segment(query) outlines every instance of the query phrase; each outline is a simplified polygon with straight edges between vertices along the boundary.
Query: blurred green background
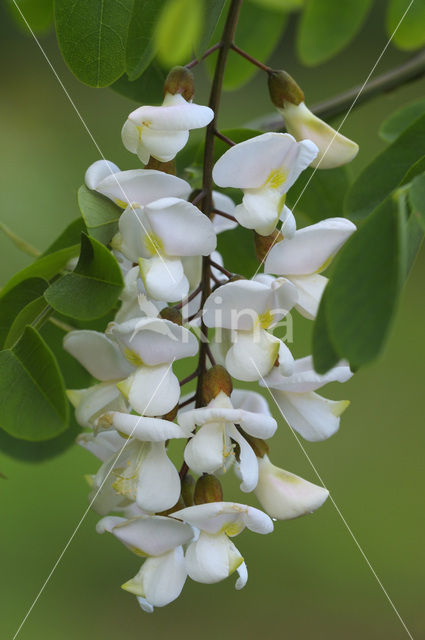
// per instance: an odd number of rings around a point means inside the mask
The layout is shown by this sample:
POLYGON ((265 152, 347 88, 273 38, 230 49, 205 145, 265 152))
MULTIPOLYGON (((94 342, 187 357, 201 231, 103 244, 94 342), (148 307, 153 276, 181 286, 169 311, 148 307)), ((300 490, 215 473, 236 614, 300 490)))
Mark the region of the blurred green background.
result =
MULTIPOLYGON (((139 569, 139 560, 110 536, 97 536, 94 527, 98 516, 89 513, 19 635, 22 640, 80 639, 187 638, 281 637, 291 639, 400 639, 407 635, 330 501, 319 512, 306 518, 277 524, 275 533, 266 538, 246 532, 235 541, 247 561, 250 577, 243 592, 234 592, 234 577, 219 585, 204 586, 188 582, 178 601, 152 615, 141 612, 135 599, 118 587, 139 569)), ((328 441, 304 446, 414 637, 425 637, 423 607, 425 555, 424 548, 424 396, 425 344, 423 340, 425 255, 422 250, 405 290, 400 310, 385 352, 377 363, 359 372, 349 383, 328 389, 328 396, 352 400, 338 434, 328 441)), ((3 12, 0 16, 3 97, 0 103, 2 221, 41 250, 78 214, 75 195, 88 165, 100 156, 33 40, 17 31, 3 12)), ((83 475, 97 470, 96 459, 74 446, 63 455, 38 465, 18 462, 1 454, 0 470, 8 479, 0 481, 2 570, 0 637, 11 639, 86 508, 88 491, 83 475)), ((271 62, 291 72, 303 87, 311 104, 364 80, 386 42, 383 24, 383 2, 379 2, 355 42, 333 61, 314 69, 301 68, 294 56, 292 19, 271 62)), ((53 35, 40 41, 105 155, 123 168, 137 167, 137 161, 122 148, 119 128, 134 104, 109 90, 93 90, 78 83, 62 63, 53 35)), ((342 131, 360 143, 360 152, 351 169, 356 173, 383 145, 376 134, 379 123, 397 107, 424 94, 424 78, 352 111, 342 131)), ((260 75, 240 91, 224 96, 220 119, 223 127, 239 126, 271 110, 264 77, 260 75)), ((272 444, 272 461, 317 483, 310 465, 283 420, 272 444)), ((1 285, 30 259, 19 253, 6 237, 0 236, 1 285)), ((299 356, 309 353, 309 323, 296 321, 294 353, 299 356)), ((378 74, 408 57, 390 46, 377 69, 378 74)), ((229 480, 226 498, 244 501, 234 481, 229 480)), ((198 103, 206 100, 206 81, 199 77, 198 103)))

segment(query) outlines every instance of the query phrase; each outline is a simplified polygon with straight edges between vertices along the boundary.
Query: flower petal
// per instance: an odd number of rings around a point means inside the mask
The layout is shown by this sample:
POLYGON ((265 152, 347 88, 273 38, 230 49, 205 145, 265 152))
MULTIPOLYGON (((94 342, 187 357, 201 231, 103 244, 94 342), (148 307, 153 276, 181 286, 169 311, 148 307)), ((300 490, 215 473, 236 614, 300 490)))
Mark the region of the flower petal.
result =
POLYGON ((270 287, 260 282, 253 280, 238 280, 221 286, 209 296, 205 303, 204 308, 203 316, 205 324, 209 327, 220 327, 228 329, 243 330, 250 330, 255 326, 258 316, 264 312, 270 296, 270 287))
POLYGON ((137 152, 141 161, 146 163, 146 159, 151 155, 161 162, 168 162, 174 159, 176 155, 187 143, 190 133, 186 130, 175 131, 167 130, 157 130, 150 126, 145 126, 141 128, 140 139, 140 144, 137 152))
POLYGON ((185 431, 178 425, 170 421, 158 418, 139 416, 131 414, 113 411, 106 414, 101 419, 110 423, 119 432, 135 438, 142 441, 153 442, 163 442, 169 439, 176 438, 183 438, 188 437, 189 433, 185 431))
POLYGON ((271 370, 278 356, 282 344, 280 340, 261 328, 253 331, 237 331, 233 345, 229 350, 226 357, 226 368, 232 377, 244 381, 255 381, 267 375, 271 370))
POLYGON ((271 416, 271 414, 268 403, 264 397, 259 393, 254 391, 242 389, 233 389, 231 396, 231 402, 235 409, 239 408, 249 412, 263 414, 267 416, 271 416))
POLYGON ((201 128, 207 125, 212 119, 214 115, 213 111, 208 107, 195 104, 186 101, 180 93, 173 94, 167 93, 163 103, 160 107, 156 106, 143 106, 130 113, 129 119, 137 125, 141 125, 145 122, 149 122, 149 128, 162 130, 167 132, 187 130, 201 128))
POLYGON ((143 169, 137 169, 119 172, 105 178, 96 186, 96 190, 120 205, 124 208, 129 204, 136 204, 143 206, 160 198, 167 197, 172 197, 187 198, 191 191, 190 185, 185 181, 175 176, 160 171, 143 169))
POLYGON ((148 452, 142 463, 139 473, 137 484, 137 488, 136 501, 139 507, 145 511, 154 513, 163 511, 169 509, 175 505, 179 499, 181 487, 179 475, 176 469, 171 461, 168 457, 164 443, 152 443, 148 452))
POLYGON ((68 398, 75 408, 75 417, 79 425, 89 428, 92 427, 98 417, 108 411, 116 410, 117 411, 126 411, 128 407, 122 395, 116 386, 116 382, 104 382, 82 390, 67 390, 67 394, 68 398))
POLYGON ((181 300, 188 294, 189 288, 189 283, 184 273, 183 266, 180 258, 165 258, 161 256, 154 256, 148 260, 141 258, 139 259, 140 273, 146 290, 149 296, 156 300, 161 300, 171 302, 176 302, 181 300))
POLYGON ((258 464, 256 456, 252 448, 232 423, 227 428, 228 434, 232 439, 238 443, 240 450, 240 458, 239 469, 242 482, 240 487, 243 492, 250 492, 254 490, 258 481, 258 464))
POLYGON ((186 508, 172 513, 170 517, 176 518, 185 522, 209 534, 224 533, 230 536, 238 535, 246 526, 253 532, 263 534, 270 533, 273 529, 273 523, 268 515, 258 509, 240 503, 230 502, 215 502, 213 503, 207 503, 186 508))
MULTIPOLYGON (((300 393, 314 391, 331 382, 337 381, 343 383, 350 379, 353 375, 348 365, 341 361, 336 367, 331 369, 324 375, 317 373, 314 369, 312 356, 309 356, 295 360, 294 369, 292 376, 282 376, 275 368, 266 379, 267 386, 285 391, 300 393)), ((265 386, 261 382, 261 386, 265 386)))
MULTIPOLYGON (((193 537, 193 531, 190 526, 179 521, 163 516, 148 516, 147 515, 131 519, 115 518, 110 520, 119 520, 106 530, 111 533, 129 548, 140 555, 155 556, 159 556, 172 550, 179 546, 188 543, 193 537)), ((111 518, 107 518, 103 520, 108 520, 111 518)))
POLYGON ((230 441, 226 436, 224 423, 212 422, 204 425, 199 430, 189 441, 185 448, 184 457, 186 463, 194 472, 199 474, 206 473, 213 473, 219 469, 224 467, 225 461, 225 457, 230 454, 231 450, 230 441))
POLYGON ((276 190, 264 188, 256 190, 246 190, 243 197, 242 203, 235 208, 234 215, 241 226, 249 229, 253 229, 259 234, 263 236, 270 235, 275 229, 280 217, 282 211, 283 203, 281 194, 276 190))
POLYGON ((119 451, 125 442, 125 441, 115 430, 111 430, 95 435, 88 433, 82 433, 77 436, 76 443, 94 455, 103 462, 109 460, 113 454, 119 451))
POLYGON ((228 577, 243 560, 241 555, 225 534, 211 535, 201 532, 198 539, 190 544, 186 553, 186 567, 189 577, 196 582, 210 584, 218 582, 228 577), (232 570, 232 565, 235 565, 232 570))
POLYGON ((88 188, 92 190, 95 190, 97 186, 102 180, 111 175, 120 172, 119 167, 110 161, 102 159, 95 162, 88 168, 85 174, 85 183, 88 188))
POLYGON ((179 382, 172 370, 169 364, 146 367, 139 367, 136 372, 127 380, 120 384, 120 390, 127 393, 128 400, 131 406, 139 413, 148 416, 157 416, 164 415, 173 409, 178 402, 180 395, 180 389, 179 382))
POLYGON ((240 409, 226 408, 211 406, 190 410, 179 414, 179 423, 184 430, 193 430, 196 425, 202 425, 217 422, 224 422, 238 424, 248 433, 254 437, 269 438, 275 433, 277 426, 275 419, 269 415, 263 413, 247 411, 240 409))
POLYGON ((86 330, 75 330, 66 334, 63 340, 63 348, 81 363, 93 377, 101 381, 118 380, 128 376, 134 369, 124 357, 121 352, 118 346, 102 333, 96 331, 86 330))
POLYGON ((296 286, 298 293, 298 299, 295 307, 304 318, 314 320, 316 316, 323 292, 329 279, 319 274, 311 274, 313 275, 301 276, 291 276, 291 282, 296 286))

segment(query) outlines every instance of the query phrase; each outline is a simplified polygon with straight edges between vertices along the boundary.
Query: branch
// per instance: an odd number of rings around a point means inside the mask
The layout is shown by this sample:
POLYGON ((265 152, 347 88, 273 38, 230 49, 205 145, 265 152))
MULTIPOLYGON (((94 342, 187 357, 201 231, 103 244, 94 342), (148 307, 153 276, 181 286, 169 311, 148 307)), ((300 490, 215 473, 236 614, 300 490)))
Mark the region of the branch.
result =
MULTIPOLYGON (((357 96, 356 107, 365 102, 382 93, 387 93, 413 81, 417 80, 425 75, 425 50, 422 50, 420 53, 406 62, 378 76, 372 80, 362 89, 362 84, 356 86, 332 98, 317 103, 311 107, 311 111, 316 115, 324 119, 328 119, 345 113, 353 103, 357 96)), ((261 129, 272 131, 280 130, 284 128, 282 118, 270 115, 259 119, 255 124, 261 129)))

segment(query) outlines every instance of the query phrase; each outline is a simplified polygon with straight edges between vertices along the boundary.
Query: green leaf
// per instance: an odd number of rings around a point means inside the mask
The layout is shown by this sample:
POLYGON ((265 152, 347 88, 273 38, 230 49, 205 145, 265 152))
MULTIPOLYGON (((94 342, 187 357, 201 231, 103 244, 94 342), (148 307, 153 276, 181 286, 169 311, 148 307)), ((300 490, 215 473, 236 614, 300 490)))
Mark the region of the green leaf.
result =
POLYGON ((87 228, 88 234, 104 244, 108 244, 117 230, 119 217, 123 211, 109 199, 95 192, 90 190, 83 184, 78 191, 78 204, 87 228))
POLYGON ((392 43, 402 50, 410 51, 418 48, 425 44, 425 0, 415 0, 411 5, 405 0, 390 0, 386 21, 386 26, 389 37, 392 37, 392 43))
POLYGON ((17 9, 13 0, 8 0, 6 4, 7 8, 19 27, 28 35, 30 34, 26 21, 32 30, 35 34, 43 34, 51 28, 53 21, 53 0, 16 0, 17 9), (24 19, 22 17, 20 12, 22 12, 24 19))
POLYGON ((388 198, 362 225, 360 229, 351 236, 335 259, 331 278, 326 290, 326 317, 329 336, 335 351, 342 358, 346 358, 355 369, 375 359, 382 349, 389 330, 406 270, 406 243, 403 212, 394 198, 388 198))
POLYGON ((346 213, 350 218, 357 219, 365 217, 389 195, 401 182, 411 166, 423 157, 425 146, 425 114, 421 116, 388 147, 382 152, 362 171, 353 184, 347 195, 345 206, 346 213))
POLYGON ((111 87, 116 92, 139 103, 146 104, 155 104, 161 102, 163 94, 163 87, 166 76, 165 73, 155 60, 140 77, 134 81, 130 81, 125 74, 116 81, 111 87))
POLYGON ((202 31, 204 8, 203 2, 199 0, 168 0, 162 10, 157 23, 154 36, 158 58, 164 66, 168 67, 187 62, 198 45, 202 31))
POLYGON ((321 374, 325 373, 336 365, 340 359, 332 343, 330 338, 327 320, 326 297, 326 289, 321 300, 318 312, 313 329, 313 347, 312 352, 315 371, 321 374))
POLYGON ((205 13, 203 21, 203 27, 202 36, 196 50, 199 58, 203 54, 208 47, 215 29, 216 28, 227 0, 204 0, 205 9, 205 13))
POLYGON ((79 260, 75 270, 51 284, 44 294, 47 301, 56 311, 66 316, 83 320, 89 320, 101 317, 114 306, 123 287, 123 281, 120 268, 114 256, 105 246, 95 239, 83 233, 81 237, 81 251, 79 260))
POLYGON ((283 12, 296 10, 302 8, 304 4, 305 0, 249 0, 253 3, 265 9, 273 9, 283 11, 283 12))
MULTIPOLYGON (((87 388, 93 384, 94 380, 85 368, 63 348, 63 339, 66 332, 51 322, 47 322, 40 328, 40 333, 54 354, 64 379, 66 388, 71 389, 87 388)), ((106 322, 100 330, 104 330, 106 326, 106 322)))
POLYGON ((31 442, 15 438, 9 435, 0 428, 0 451, 12 458, 29 463, 39 463, 57 456, 63 453, 74 444, 77 436, 81 431, 79 425, 71 418, 72 424, 60 435, 49 440, 38 442, 31 442))
POLYGON ((73 247, 80 244, 81 232, 86 232, 86 226, 82 218, 78 217, 66 227, 64 231, 49 246, 43 253, 42 256, 45 256, 66 248, 73 247))
MULTIPOLYGON (((19 339, 23 333, 27 325, 32 325, 48 307, 48 306, 43 296, 40 296, 27 304, 17 315, 13 320, 10 328, 4 343, 4 348, 11 348, 19 339)), ((47 281, 44 286, 47 287, 47 281)))
POLYGON ((254 239, 254 235, 252 231, 239 226, 228 232, 219 234, 217 238, 218 244, 217 249, 221 254, 228 269, 234 273, 252 275, 256 272, 259 264, 255 254, 254 239))
POLYGON ((134 3, 129 26, 128 32, 126 54, 126 70, 130 81, 137 79, 147 68, 154 57, 156 53, 154 43, 154 31, 160 14, 166 4, 166 0, 134 0, 134 3))
POLYGON ((66 266, 70 259, 78 256, 80 247, 77 244, 40 257, 31 264, 15 274, 9 281, 2 290, 2 294, 6 293, 19 283, 29 278, 37 277, 49 280, 59 273, 66 266))
POLYGON ((413 211, 412 215, 416 215, 418 222, 424 232, 425 230, 425 174, 421 174, 414 178, 410 187, 409 192, 409 200, 411 207, 413 211))
POLYGON ((418 213, 414 211, 409 217, 406 224, 406 243, 407 247, 406 264, 406 270, 405 277, 407 278, 408 275, 413 266, 422 244, 424 236, 424 231, 423 222, 418 213))
POLYGON ((14 348, 0 352, 0 396, 3 400, 0 404, 0 426, 9 434, 17 438, 33 441, 48 440, 63 432, 68 426, 69 408, 62 376, 52 353, 40 335, 32 327, 27 327, 23 335, 14 348))
POLYGON ((33 301, 43 295, 48 283, 44 279, 38 278, 28 278, 10 289, 4 293, 2 292, 0 298, 0 347, 3 346, 8 334, 10 328, 20 311, 33 301))
POLYGON ((120 77, 125 69, 126 42, 132 4, 133 0, 55 0, 55 14, 56 28, 59 45, 63 56, 70 69, 80 81, 94 87, 104 87, 110 85, 120 77))
POLYGON ((372 5, 372 0, 346 0, 337 2, 333 0, 308 0, 300 21, 297 36, 297 46, 298 54, 302 62, 307 65, 317 65, 327 60, 346 47, 358 32, 366 18, 368 12, 372 5))
POLYGON ((418 119, 421 115, 425 113, 425 99, 420 99, 397 110, 384 120, 379 129, 379 135, 386 141, 391 143, 402 133, 418 119))
MULTIPOLYGON (((238 46, 260 61, 265 62, 270 56, 279 42, 287 22, 287 15, 278 10, 270 10, 245 2, 242 6, 239 22, 237 27, 235 41, 238 46)), ((243 86, 258 72, 258 68, 235 52, 230 50, 226 68, 223 85, 225 90, 234 90, 243 86)), ((213 36, 213 41, 220 40, 225 20, 225 13, 224 11, 213 36)), ((213 54, 207 59, 206 64, 211 74, 214 70, 217 54, 213 54)))
POLYGON ((291 209, 296 203, 296 213, 304 215, 307 219, 309 223, 315 223, 325 218, 334 217, 339 217, 342 215, 344 199, 350 185, 349 175, 346 167, 340 167, 323 171, 315 171, 309 168, 302 172, 302 173, 288 193, 287 204, 291 209))

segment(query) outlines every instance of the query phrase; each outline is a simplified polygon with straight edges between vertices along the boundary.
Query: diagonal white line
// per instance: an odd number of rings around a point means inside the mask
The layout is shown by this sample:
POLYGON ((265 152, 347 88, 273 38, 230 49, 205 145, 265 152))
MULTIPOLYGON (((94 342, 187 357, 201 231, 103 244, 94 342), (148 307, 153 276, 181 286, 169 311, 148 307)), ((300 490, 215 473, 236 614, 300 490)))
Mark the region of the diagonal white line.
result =
MULTIPOLYGON (((15 640, 20 632, 22 628, 53 575, 64 555, 84 521, 92 506, 112 471, 125 449, 143 416, 140 417, 115 459, 114 463, 102 482, 99 488, 86 509, 70 537, 69 538, 38 593, 28 610, 12 639, 15 640)), ((175 359, 173 359, 159 382, 148 403, 147 403, 145 411, 148 409, 152 401, 155 397, 163 381, 172 367, 175 359)))
MULTIPOLYGON (((20 8, 15 0, 12 0, 16 9, 19 13, 21 17, 55 77, 71 105, 97 150, 102 159, 106 161, 106 159, 101 149, 72 98, 69 93, 42 46, 20 8)), ((143 223, 136 215, 136 218, 164 266, 174 284, 177 284, 175 279, 168 266, 159 252, 157 247, 143 223)), ((136 212, 133 205, 130 201, 122 186, 117 178, 115 173, 110 169, 108 163, 108 167, 123 196, 124 196, 123 200, 129 202, 129 206, 134 213, 136 212)))
MULTIPOLYGON (((329 498, 347 530, 370 570, 404 629, 411 640, 415 640, 414 639, 395 605, 381 581, 364 551, 335 501, 330 492, 329 493, 329 498)), ((270 388, 267 384, 264 378, 260 373, 252 357, 251 360, 258 373, 262 383, 269 392, 280 413, 289 427, 293 435, 321 484, 324 488, 328 490, 321 476, 304 447, 297 434, 290 424, 276 400, 270 388)))
MULTIPOLYGON (((347 119, 351 112, 382 58, 407 14, 414 2, 414 0, 410 0, 410 2, 392 33, 371 69, 340 124, 334 133, 322 156, 302 190, 292 208, 295 212, 296 207, 319 167, 347 119)), ((262 260, 261 261, 253 277, 255 277, 264 263, 269 253, 278 240, 274 239, 262 260)))

